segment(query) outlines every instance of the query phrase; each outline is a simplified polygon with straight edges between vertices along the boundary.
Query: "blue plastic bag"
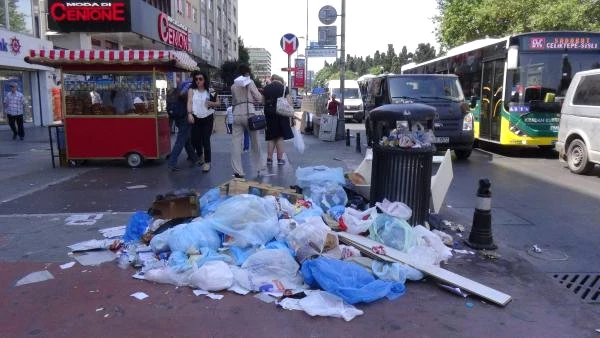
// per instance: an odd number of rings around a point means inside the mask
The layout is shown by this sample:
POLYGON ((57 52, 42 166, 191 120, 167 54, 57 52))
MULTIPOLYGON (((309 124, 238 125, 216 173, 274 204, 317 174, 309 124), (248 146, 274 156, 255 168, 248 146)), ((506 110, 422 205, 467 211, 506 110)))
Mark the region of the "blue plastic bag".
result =
POLYGON ((200 216, 205 217, 214 213, 217 208, 223 201, 228 198, 225 196, 220 196, 220 188, 212 188, 205 193, 199 198, 200 216))
POLYGON ((301 223, 305 223, 307 219, 314 216, 318 217, 322 216, 324 212, 319 205, 313 203, 310 208, 305 208, 293 217, 293 219, 301 223))
POLYGON ((241 248, 237 246, 230 246, 230 251, 234 258, 235 262, 236 265, 241 266, 246 260, 249 257, 257 251, 257 247, 253 247, 241 248))
POLYGON ((367 303, 372 302, 384 297, 392 300, 397 298, 405 293, 405 287, 403 283, 381 280, 377 279, 364 268, 354 263, 350 262, 331 259, 322 257, 316 259, 305 261, 302 265, 301 272, 304 278, 305 283, 312 287, 319 287, 324 290, 340 297, 350 304, 354 304, 362 302, 367 303))
POLYGON ((296 177, 298 186, 302 187, 303 189, 308 188, 313 184, 318 185, 323 185, 327 182, 331 182, 336 183, 341 185, 345 184, 345 180, 343 170, 342 168, 330 168, 326 166, 313 166, 304 168, 298 167, 296 171, 296 177))
POLYGON ((374 221, 369 228, 369 238, 386 245, 399 250, 405 252, 415 245, 416 240, 415 240, 412 227, 404 220, 384 214, 378 214, 374 221))
POLYGON ((206 247, 214 249, 218 249, 221 245, 221 238, 216 230, 212 228, 208 222, 204 219, 199 221, 180 225, 174 228, 170 233, 168 239, 168 246, 173 252, 178 251, 185 252, 189 249, 196 249, 198 250, 203 247, 206 247))
POLYGON ((123 241, 127 243, 128 242, 137 241, 141 239, 147 228, 152 219, 150 215, 146 212, 141 211, 137 211, 130 217, 125 233, 123 237, 123 241))
POLYGON ((303 191, 304 195, 310 197, 310 199, 319 204, 320 207, 324 210, 328 210, 333 207, 338 206, 345 206, 348 201, 347 195, 342 185, 329 181, 319 185, 315 184, 309 185, 311 186, 303 191))

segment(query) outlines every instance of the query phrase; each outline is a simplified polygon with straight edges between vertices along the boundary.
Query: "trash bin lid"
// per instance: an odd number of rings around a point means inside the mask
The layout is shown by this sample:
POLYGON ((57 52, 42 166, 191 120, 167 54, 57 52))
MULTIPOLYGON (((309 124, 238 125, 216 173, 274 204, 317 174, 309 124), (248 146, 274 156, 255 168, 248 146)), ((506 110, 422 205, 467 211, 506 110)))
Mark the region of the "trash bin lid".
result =
POLYGON ((392 121, 417 120, 421 121, 424 120, 433 120, 437 114, 436 108, 422 103, 401 103, 399 104, 386 104, 371 110, 369 114, 370 118, 373 122, 385 120, 392 121))

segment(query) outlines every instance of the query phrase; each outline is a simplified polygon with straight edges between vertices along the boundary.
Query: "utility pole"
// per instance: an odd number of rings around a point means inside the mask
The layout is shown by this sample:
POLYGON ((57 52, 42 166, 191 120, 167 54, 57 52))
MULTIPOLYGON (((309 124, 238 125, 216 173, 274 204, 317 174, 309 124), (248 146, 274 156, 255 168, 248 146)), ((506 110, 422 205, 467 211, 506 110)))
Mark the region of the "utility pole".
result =
POLYGON ((305 68, 304 74, 305 78, 304 87, 305 91, 305 95, 307 94, 309 89, 311 88, 309 83, 308 83, 310 79, 308 77, 308 54, 307 50, 309 46, 309 38, 308 34, 309 30, 309 15, 308 4, 308 0, 306 0, 306 33, 305 38, 306 36, 305 43, 305 64, 304 68, 305 68))
POLYGON ((338 114, 338 122, 336 136, 337 140, 344 139, 345 127, 345 112, 344 114, 345 106, 344 104, 345 90, 345 26, 346 1, 342 0, 341 15, 341 27, 340 60, 340 94, 341 98, 340 103, 340 108, 338 114))

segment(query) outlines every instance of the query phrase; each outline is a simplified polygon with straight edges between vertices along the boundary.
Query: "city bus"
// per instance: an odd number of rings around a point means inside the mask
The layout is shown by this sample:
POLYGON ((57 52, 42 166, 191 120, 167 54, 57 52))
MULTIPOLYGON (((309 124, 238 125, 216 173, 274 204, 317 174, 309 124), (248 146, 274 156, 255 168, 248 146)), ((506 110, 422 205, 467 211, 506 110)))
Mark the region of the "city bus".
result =
POLYGON ((458 75, 465 97, 470 98, 470 104, 474 119, 474 134, 476 139, 506 145, 538 146, 544 148, 553 148, 557 138, 560 116, 561 103, 573 76, 577 72, 596 68, 600 68, 600 33, 565 31, 558 32, 538 32, 518 34, 500 38, 489 38, 473 41, 449 50, 446 55, 420 64, 411 63, 402 67, 402 74, 423 74, 448 73, 458 75))

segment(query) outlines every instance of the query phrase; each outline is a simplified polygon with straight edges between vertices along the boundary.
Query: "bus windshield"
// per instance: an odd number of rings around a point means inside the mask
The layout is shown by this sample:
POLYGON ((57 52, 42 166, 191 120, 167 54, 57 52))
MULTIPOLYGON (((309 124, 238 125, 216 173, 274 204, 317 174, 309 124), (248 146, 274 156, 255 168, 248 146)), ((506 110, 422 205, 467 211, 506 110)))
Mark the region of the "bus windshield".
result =
POLYGON ((596 53, 528 53, 522 52, 519 57, 519 68, 516 70, 508 70, 507 75, 506 102, 508 106, 517 106, 527 104, 534 100, 544 101, 549 93, 553 94, 559 102, 565 95, 572 78, 576 72, 597 68, 600 68, 600 56, 596 53))
MULTIPOLYGON (((359 93, 359 89, 357 88, 345 88, 344 91, 344 99, 358 99, 360 98, 359 93)), ((341 97, 340 92, 341 94, 340 88, 333 88, 331 92, 337 96, 335 97, 341 97)))
POLYGON ((430 76, 400 76, 389 78, 390 93, 391 99, 417 99, 421 98, 436 99, 442 99, 460 101, 465 100, 457 78, 452 77, 430 76))

